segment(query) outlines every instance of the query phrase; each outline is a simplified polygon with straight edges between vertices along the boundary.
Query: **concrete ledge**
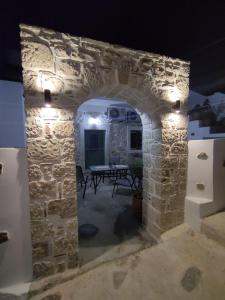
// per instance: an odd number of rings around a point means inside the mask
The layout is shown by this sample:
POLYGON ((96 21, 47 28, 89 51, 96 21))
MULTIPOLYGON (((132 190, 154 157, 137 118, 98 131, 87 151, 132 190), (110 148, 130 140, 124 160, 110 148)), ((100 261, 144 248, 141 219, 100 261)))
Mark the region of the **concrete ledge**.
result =
POLYGON ((19 284, 18 284, 10 286, 3 288, 0 289, 0 300, 21 300, 26 300, 28 295, 31 284, 32 283, 21 283, 19 284))
POLYGON ((202 220, 201 227, 201 232, 207 236, 208 238, 212 239, 220 244, 225 247, 225 212, 221 212, 221 213, 216 214, 206 218, 202 220))

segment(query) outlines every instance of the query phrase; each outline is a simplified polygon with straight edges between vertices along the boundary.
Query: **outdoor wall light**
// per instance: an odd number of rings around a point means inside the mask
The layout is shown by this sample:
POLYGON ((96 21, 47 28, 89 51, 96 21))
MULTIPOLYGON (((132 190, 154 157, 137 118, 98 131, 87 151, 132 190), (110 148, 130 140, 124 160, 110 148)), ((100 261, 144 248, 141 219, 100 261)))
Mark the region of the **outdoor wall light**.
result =
POLYGON ((176 111, 174 112, 178 113, 176 114, 180 113, 181 109, 181 102, 182 101, 178 100, 174 103, 176 104, 173 104, 172 109, 176 111))
POLYGON ((101 123, 99 118, 96 118, 90 117, 88 120, 89 125, 100 125, 100 123, 101 123))
POLYGON ((52 103, 51 98, 51 93, 49 89, 45 89, 44 92, 45 106, 45 107, 49 107, 47 108, 51 107, 51 101, 52 103))

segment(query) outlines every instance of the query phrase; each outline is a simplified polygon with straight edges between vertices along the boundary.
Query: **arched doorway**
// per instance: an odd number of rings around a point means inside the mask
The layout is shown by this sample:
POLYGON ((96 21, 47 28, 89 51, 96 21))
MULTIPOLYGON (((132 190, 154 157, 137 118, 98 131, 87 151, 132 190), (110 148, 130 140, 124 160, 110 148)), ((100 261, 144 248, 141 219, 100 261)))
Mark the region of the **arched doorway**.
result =
POLYGON ((122 101, 118 99, 102 98, 95 98, 84 102, 78 109, 75 124, 76 159, 77 171, 77 206, 78 216, 79 260, 82 265, 88 263, 94 264, 124 256, 137 251, 147 246, 147 241, 141 236, 142 224, 142 191, 143 169, 142 140, 142 125, 140 116, 126 101, 122 101), (93 179, 97 183, 96 188, 93 179))
POLYGON ((145 52, 133 50, 83 38, 78 38, 45 29, 22 25, 21 29, 22 57, 26 110, 27 114, 27 148, 29 176, 34 278, 38 278, 56 273, 69 268, 77 267, 78 239, 77 233, 76 188, 74 127, 73 120, 79 106, 88 99, 99 97, 118 98, 127 102, 140 112, 143 128, 143 216, 146 235, 155 240, 160 240, 161 233, 183 222, 184 202, 186 183, 187 155, 185 102, 188 94, 189 63, 180 60, 145 52), (44 108, 44 97, 46 90, 50 90, 52 105, 51 117, 45 118, 44 108), (175 108, 179 110, 179 114, 175 113, 175 108))

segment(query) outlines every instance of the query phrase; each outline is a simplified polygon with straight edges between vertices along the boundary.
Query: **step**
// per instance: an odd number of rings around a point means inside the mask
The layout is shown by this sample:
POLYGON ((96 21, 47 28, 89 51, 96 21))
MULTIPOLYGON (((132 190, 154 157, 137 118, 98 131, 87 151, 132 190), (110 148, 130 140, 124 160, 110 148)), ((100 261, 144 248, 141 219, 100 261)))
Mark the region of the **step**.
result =
POLYGON ((201 225, 201 232, 207 236, 208 238, 212 239, 220 244, 225 247, 225 212, 221 212, 203 219, 201 225))

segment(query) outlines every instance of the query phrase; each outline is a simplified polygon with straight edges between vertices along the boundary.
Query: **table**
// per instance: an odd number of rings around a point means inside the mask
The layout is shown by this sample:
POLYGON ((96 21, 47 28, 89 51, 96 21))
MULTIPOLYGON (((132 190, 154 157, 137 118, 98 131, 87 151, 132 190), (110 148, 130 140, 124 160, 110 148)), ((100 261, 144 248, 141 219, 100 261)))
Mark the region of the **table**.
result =
POLYGON ((124 175, 126 174, 129 167, 127 166, 129 165, 94 165, 89 167, 90 171, 91 171, 92 179, 94 186, 95 193, 96 195, 98 185, 99 185, 101 181, 102 179, 104 183, 104 177, 113 177, 118 178, 116 177, 124 175))

